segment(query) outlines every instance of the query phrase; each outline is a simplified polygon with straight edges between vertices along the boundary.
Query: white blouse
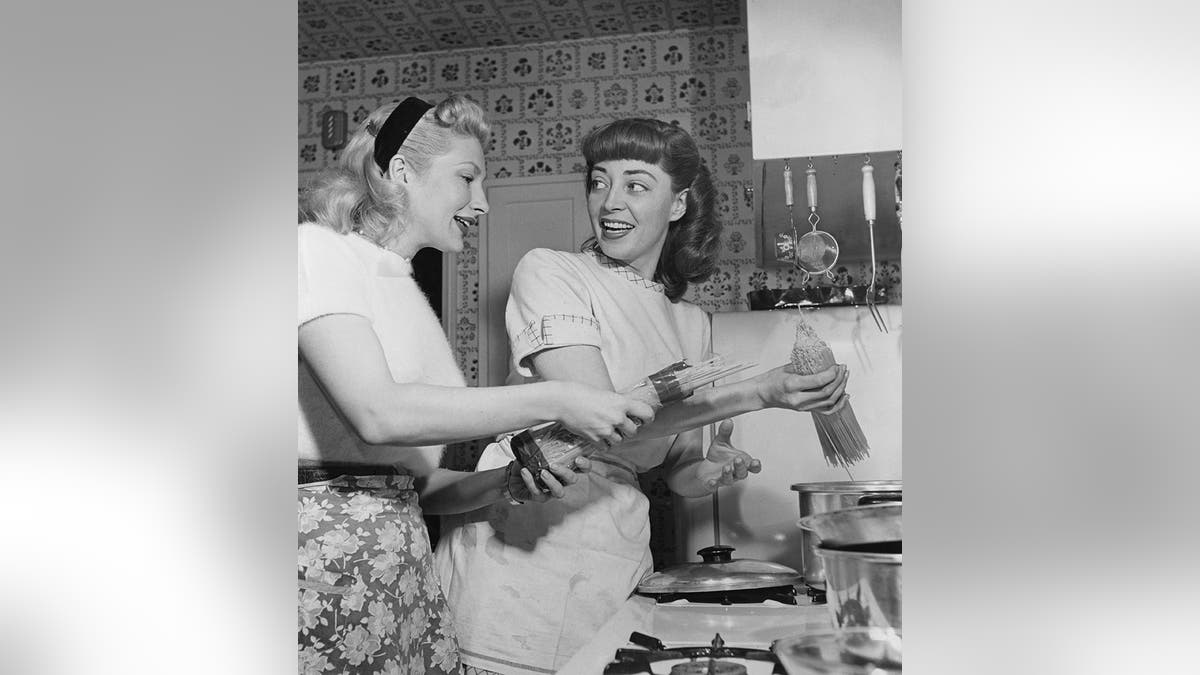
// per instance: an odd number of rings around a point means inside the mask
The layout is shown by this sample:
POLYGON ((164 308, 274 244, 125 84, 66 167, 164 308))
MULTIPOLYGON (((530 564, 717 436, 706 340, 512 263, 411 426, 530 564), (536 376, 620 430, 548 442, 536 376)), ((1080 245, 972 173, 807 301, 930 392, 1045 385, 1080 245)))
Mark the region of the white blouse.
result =
MULTIPOLYGON (((378 337, 392 377, 397 383, 418 383, 465 387, 465 380, 454 359, 440 323, 412 276, 411 261, 356 234, 341 234, 317 224, 301 224, 298 233, 298 325, 329 314, 354 314, 365 317, 378 337)), ((300 357, 298 361, 299 407, 299 458, 389 465, 398 459, 400 446, 370 445, 363 443, 336 411, 320 389, 308 365, 300 357)), ((439 451, 445 446, 423 446, 439 451)))

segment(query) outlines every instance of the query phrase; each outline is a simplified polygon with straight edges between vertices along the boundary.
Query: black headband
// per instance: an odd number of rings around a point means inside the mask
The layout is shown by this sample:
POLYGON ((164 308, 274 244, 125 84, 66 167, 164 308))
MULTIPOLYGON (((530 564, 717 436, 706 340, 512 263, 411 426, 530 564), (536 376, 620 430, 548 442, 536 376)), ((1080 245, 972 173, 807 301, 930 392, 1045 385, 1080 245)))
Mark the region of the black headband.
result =
POLYGON ((409 134, 425 113, 435 106, 415 97, 408 97, 397 106, 383 123, 375 136, 373 156, 377 165, 385 174, 391 159, 397 152, 409 134))

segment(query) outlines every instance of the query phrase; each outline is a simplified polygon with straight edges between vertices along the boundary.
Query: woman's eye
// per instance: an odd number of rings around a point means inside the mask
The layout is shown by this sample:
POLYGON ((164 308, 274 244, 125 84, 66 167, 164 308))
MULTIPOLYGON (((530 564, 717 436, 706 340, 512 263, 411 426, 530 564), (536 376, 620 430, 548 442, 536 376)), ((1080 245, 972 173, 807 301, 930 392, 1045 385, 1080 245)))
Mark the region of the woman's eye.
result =
POLYGON ((606 185, 603 181, 599 179, 592 179, 589 183, 589 189, 592 190, 602 189, 606 185))
POLYGON ((628 187, 629 190, 633 192, 644 192, 648 190, 647 187, 639 183, 631 183, 628 187))
POLYGON ((463 175, 462 178, 469 184, 473 182, 474 180, 474 176, 468 175, 463 175))

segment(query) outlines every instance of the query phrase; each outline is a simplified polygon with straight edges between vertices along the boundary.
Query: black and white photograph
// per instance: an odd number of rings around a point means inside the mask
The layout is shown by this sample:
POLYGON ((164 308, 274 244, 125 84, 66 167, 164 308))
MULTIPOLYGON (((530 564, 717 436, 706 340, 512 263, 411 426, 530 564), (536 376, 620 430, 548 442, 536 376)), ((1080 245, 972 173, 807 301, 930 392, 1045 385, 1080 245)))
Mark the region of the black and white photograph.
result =
POLYGON ((410 672, 479 674, 898 671, 901 667, 902 83, 900 0, 433 1, 362 2, 303 0, 299 3, 299 627, 299 672, 410 672))

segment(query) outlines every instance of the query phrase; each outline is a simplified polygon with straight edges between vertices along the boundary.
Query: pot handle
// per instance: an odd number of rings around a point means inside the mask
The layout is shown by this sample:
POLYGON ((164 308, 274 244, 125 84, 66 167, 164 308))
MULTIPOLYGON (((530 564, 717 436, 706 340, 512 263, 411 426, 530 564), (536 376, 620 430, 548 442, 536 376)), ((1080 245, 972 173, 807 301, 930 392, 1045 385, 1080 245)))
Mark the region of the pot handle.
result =
POLYGON ((861 506, 866 505, 877 504, 902 501, 902 492, 882 492, 868 494, 861 496, 858 500, 857 505, 861 506))

